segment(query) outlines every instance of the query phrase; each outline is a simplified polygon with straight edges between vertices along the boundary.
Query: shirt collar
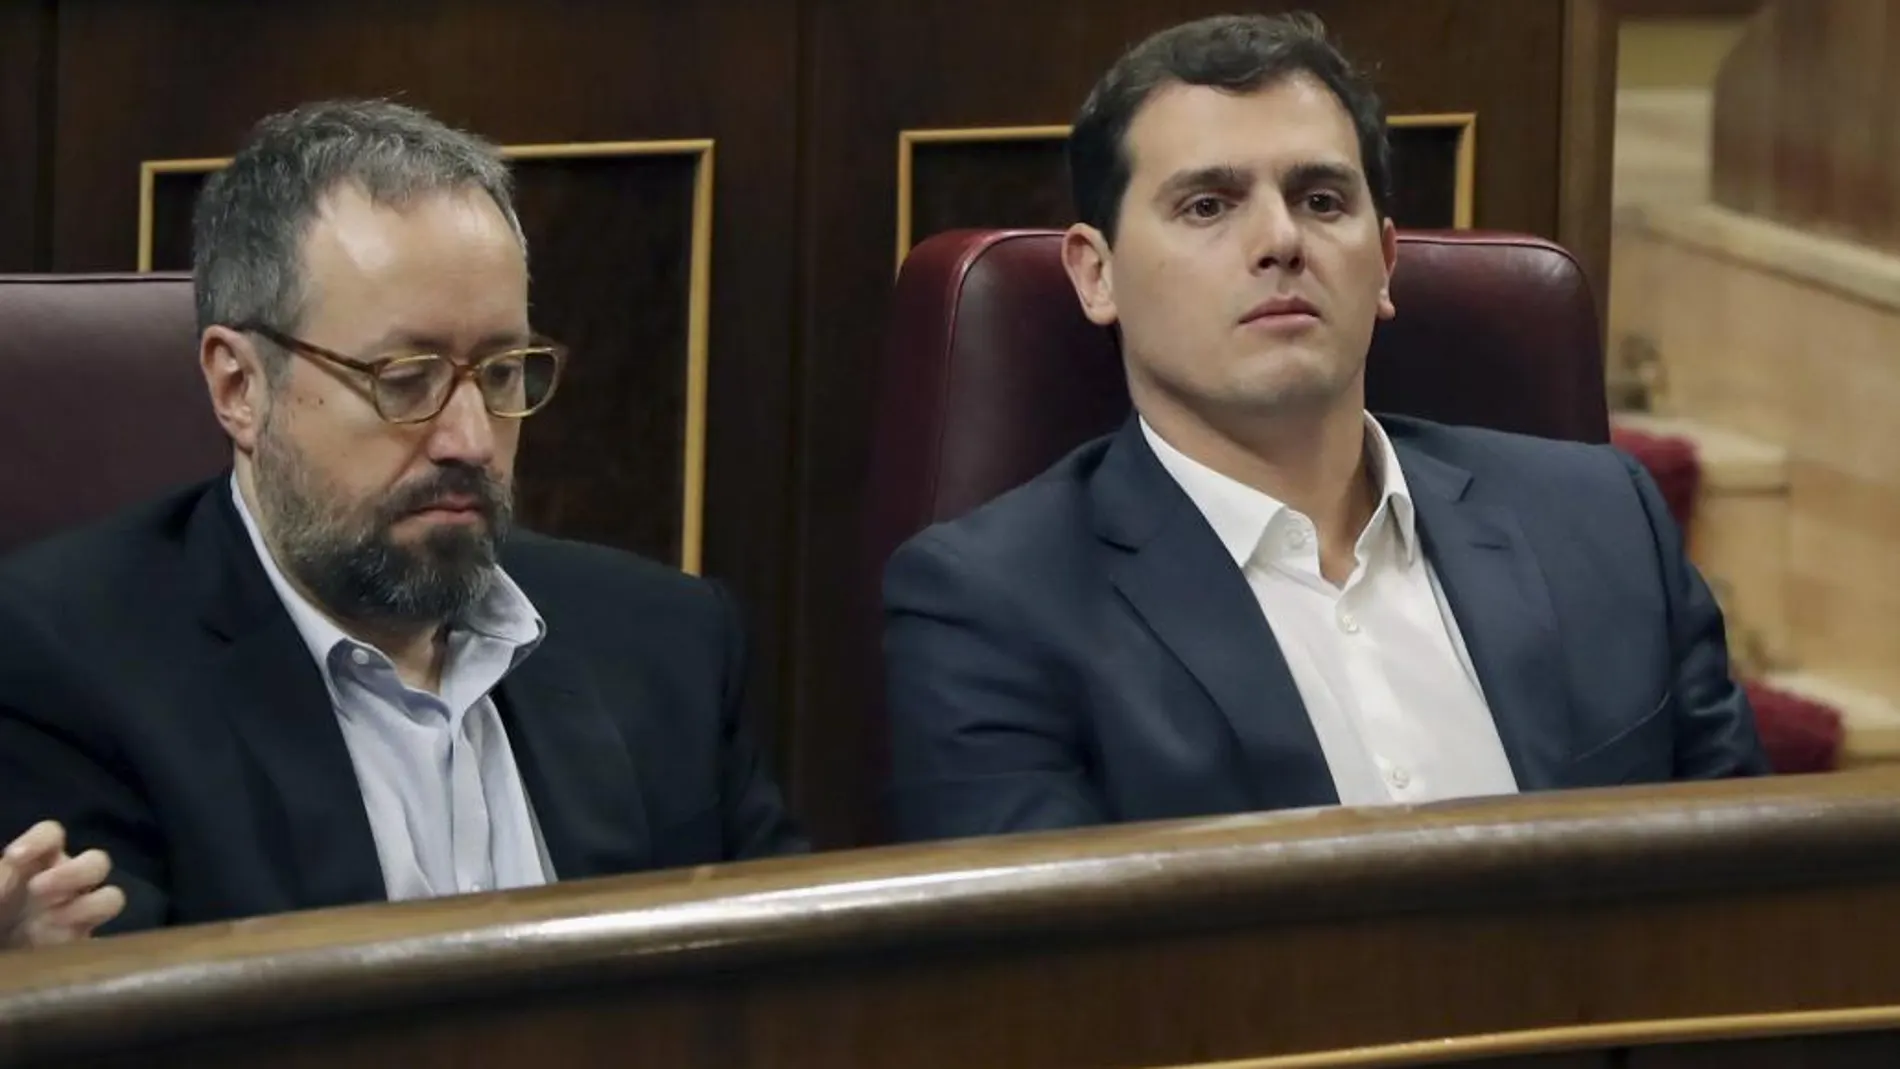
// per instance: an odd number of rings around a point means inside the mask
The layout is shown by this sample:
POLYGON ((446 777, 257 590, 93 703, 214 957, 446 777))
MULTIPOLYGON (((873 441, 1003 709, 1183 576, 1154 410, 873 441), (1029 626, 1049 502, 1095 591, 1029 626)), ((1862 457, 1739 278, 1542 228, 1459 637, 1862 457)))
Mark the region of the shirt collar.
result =
MULTIPOLYGON (((229 488, 240 519, 267 576, 335 696, 335 685, 331 676, 330 659, 339 649, 368 648, 344 632, 292 585, 276 563, 247 504, 233 472, 229 488)), ((496 567, 496 578, 485 596, 456 621, 454 626, 488 636, 514 647, 516 662, 532 650, 546 633, 545 623, 525 594, 506 572, 496 567)))
MULTIPOLYGON (((1169 445, 1142 417, 1139 422, 1145 438, 1158 460, 1201 512, 1237 565, 1245 566, 1278 516, 1293 512, 1285 504, 1267 494, 1213 470, 1169 445)), ((1405 563, 1412 564, 1417 552, 1414 506, 1396 451, 1379 423, 1368 411, 1365 415, 1367 461, 1381 488, 1379 502, 1360 542, 1389 520, 1393 523, 1405 563)))

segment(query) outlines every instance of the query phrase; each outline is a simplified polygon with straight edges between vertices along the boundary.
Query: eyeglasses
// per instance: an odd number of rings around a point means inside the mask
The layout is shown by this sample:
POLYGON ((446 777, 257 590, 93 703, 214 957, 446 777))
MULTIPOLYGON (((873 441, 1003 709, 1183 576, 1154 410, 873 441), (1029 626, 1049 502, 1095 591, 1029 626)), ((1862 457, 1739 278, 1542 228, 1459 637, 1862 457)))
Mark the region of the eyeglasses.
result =
POLYGON ((535 344, 492 353, 464 364, 438 354, 407 354, 364 362, 302 340, 260 323, 250 322, 232 328, 261 336, 284 349, 366 375, 371 380, 371 399, 381 419, 394 424, 424 423, 439 416, 462 381, 475 381, 487 412, 499 418, 522 419, 541 409, 554 395, 568 353, 564 347, 547 339, 535 338, 535 344))

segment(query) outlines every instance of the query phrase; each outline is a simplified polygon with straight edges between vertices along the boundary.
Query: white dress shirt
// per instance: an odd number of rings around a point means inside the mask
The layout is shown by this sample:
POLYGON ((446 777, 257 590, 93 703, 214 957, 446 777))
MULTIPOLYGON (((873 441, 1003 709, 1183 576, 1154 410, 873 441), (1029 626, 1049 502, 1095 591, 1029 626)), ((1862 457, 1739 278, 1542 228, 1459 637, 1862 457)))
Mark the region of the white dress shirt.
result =
POLYGON ((383 651, 350 638, 290 584, 274 560, 234 479, 230 490, 258 557, 320 670, 354 768, 391 901, 545 884, 556 878, 491 690, 540 643, 546 626, 520 588, 500 568, 488 594, 450 627, 438 695, 408 687, 383 651))
POLYGON ((1169 445, 1143 419, 1142 430, 1161 463, 1202 513, 1245 577, 1273 633, 1314 727, 1342 805, 1369 805, 1516 793, 1517 784, 1455 619, 1416 533, 1413 503, 1395 452, 1384 430, 1369 413, 1365 416, 1367 458, 1382 489, 1376 510, 1355 544, 1355 567, 1344 585, 1336 586, 1322 575, 1315 527, 1309 518, 1269 496, 1200 464, 1169 445))

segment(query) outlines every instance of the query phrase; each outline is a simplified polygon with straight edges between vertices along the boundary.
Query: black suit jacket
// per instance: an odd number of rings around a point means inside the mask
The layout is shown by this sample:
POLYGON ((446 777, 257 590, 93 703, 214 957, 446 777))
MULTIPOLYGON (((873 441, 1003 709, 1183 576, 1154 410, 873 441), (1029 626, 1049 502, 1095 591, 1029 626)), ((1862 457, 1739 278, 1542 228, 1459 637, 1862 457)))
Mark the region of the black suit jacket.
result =
MULTIPOLYGON (((1034 481, 967 516, 925 531, 895 554, 886 572, 886 653, 896 827, 915 840, 1337 803, 1333 781, 1295 683, 1251 588, 1197 508, 1164 469, 1133 420, 1121 432, 1085 446, 1034 481)), ((1383 416, 1412 496, 1422 545, 1446 592, 1520 788, 1527 791, 1753 774, 1768 770, 1744 694, 1730 679, 1722 618, 1647 473, 1616 450, 1383 416)))
MULTIPOLYGON (((385 899, 384 881, 354 769, 318 668, 261 566, 233 505, 227 476, 20 552, 0 565, 0 841, 42 817, 65 821, 74 849, 101 847, 110 852, 129 907, 109 931, 216 920, 385 899)), ((741 720, 743 645, 736 612, 717 586, 618 551, 517 533, 503 551, 503 564, 547 622, 545 640, 500 686, 494 695, 557 875, 569 879, 770 855, 804 847, 741 720)))

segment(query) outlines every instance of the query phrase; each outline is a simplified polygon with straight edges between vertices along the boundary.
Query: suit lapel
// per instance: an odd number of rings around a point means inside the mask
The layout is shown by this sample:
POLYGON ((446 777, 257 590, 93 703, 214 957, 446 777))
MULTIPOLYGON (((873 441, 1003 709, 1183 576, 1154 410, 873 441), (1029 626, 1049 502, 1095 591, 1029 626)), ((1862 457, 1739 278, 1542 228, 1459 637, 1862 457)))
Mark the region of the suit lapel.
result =
POLYGON ((587 662, 563 648, 551 626, 548 639, 508 676, 499 689, 505 726, 555 872, 562 880, 633 871, 650 867, 652 845, 638 779, 625 738, 606 710, 587 662))
POLYGON ((1504 506, 1477 502, 1469 497, 1472 475, 1395 439, 1394 445, 1413 496, 1421 539, 1453 612, 1521 791, 1562 787, 1561 774, 1571 751, 1568 687, 1555 615, 1543 573, 1512 512, 1504 506))
POLYGON ((195 573, 205 578, 202 623, 221 642, 194 686, 208 706, 229 716, 239 739, 264 774, 264 806, 279 820, 281 834, 265 842, 295 909, 307 909, 384 899, 388 894, 355 770, 321 675, 295 625, 280 602, 231 503, 228 479, 213 481, 193 518, 189 538, 195 573))
POLYGON ((1136 422, 1130 421, 1111 445, 1091 483, 1099 536, 1124 552, 1111 566, 1111 581, 1165 647, 1186 667, 1225 717, 1237 739, 1246 770, 1246 791, 1259 809, 1336 804, 1338 796, 1312 724, 1278 644, 1247 582, 1213 531, 1150 450, 1136 422))

